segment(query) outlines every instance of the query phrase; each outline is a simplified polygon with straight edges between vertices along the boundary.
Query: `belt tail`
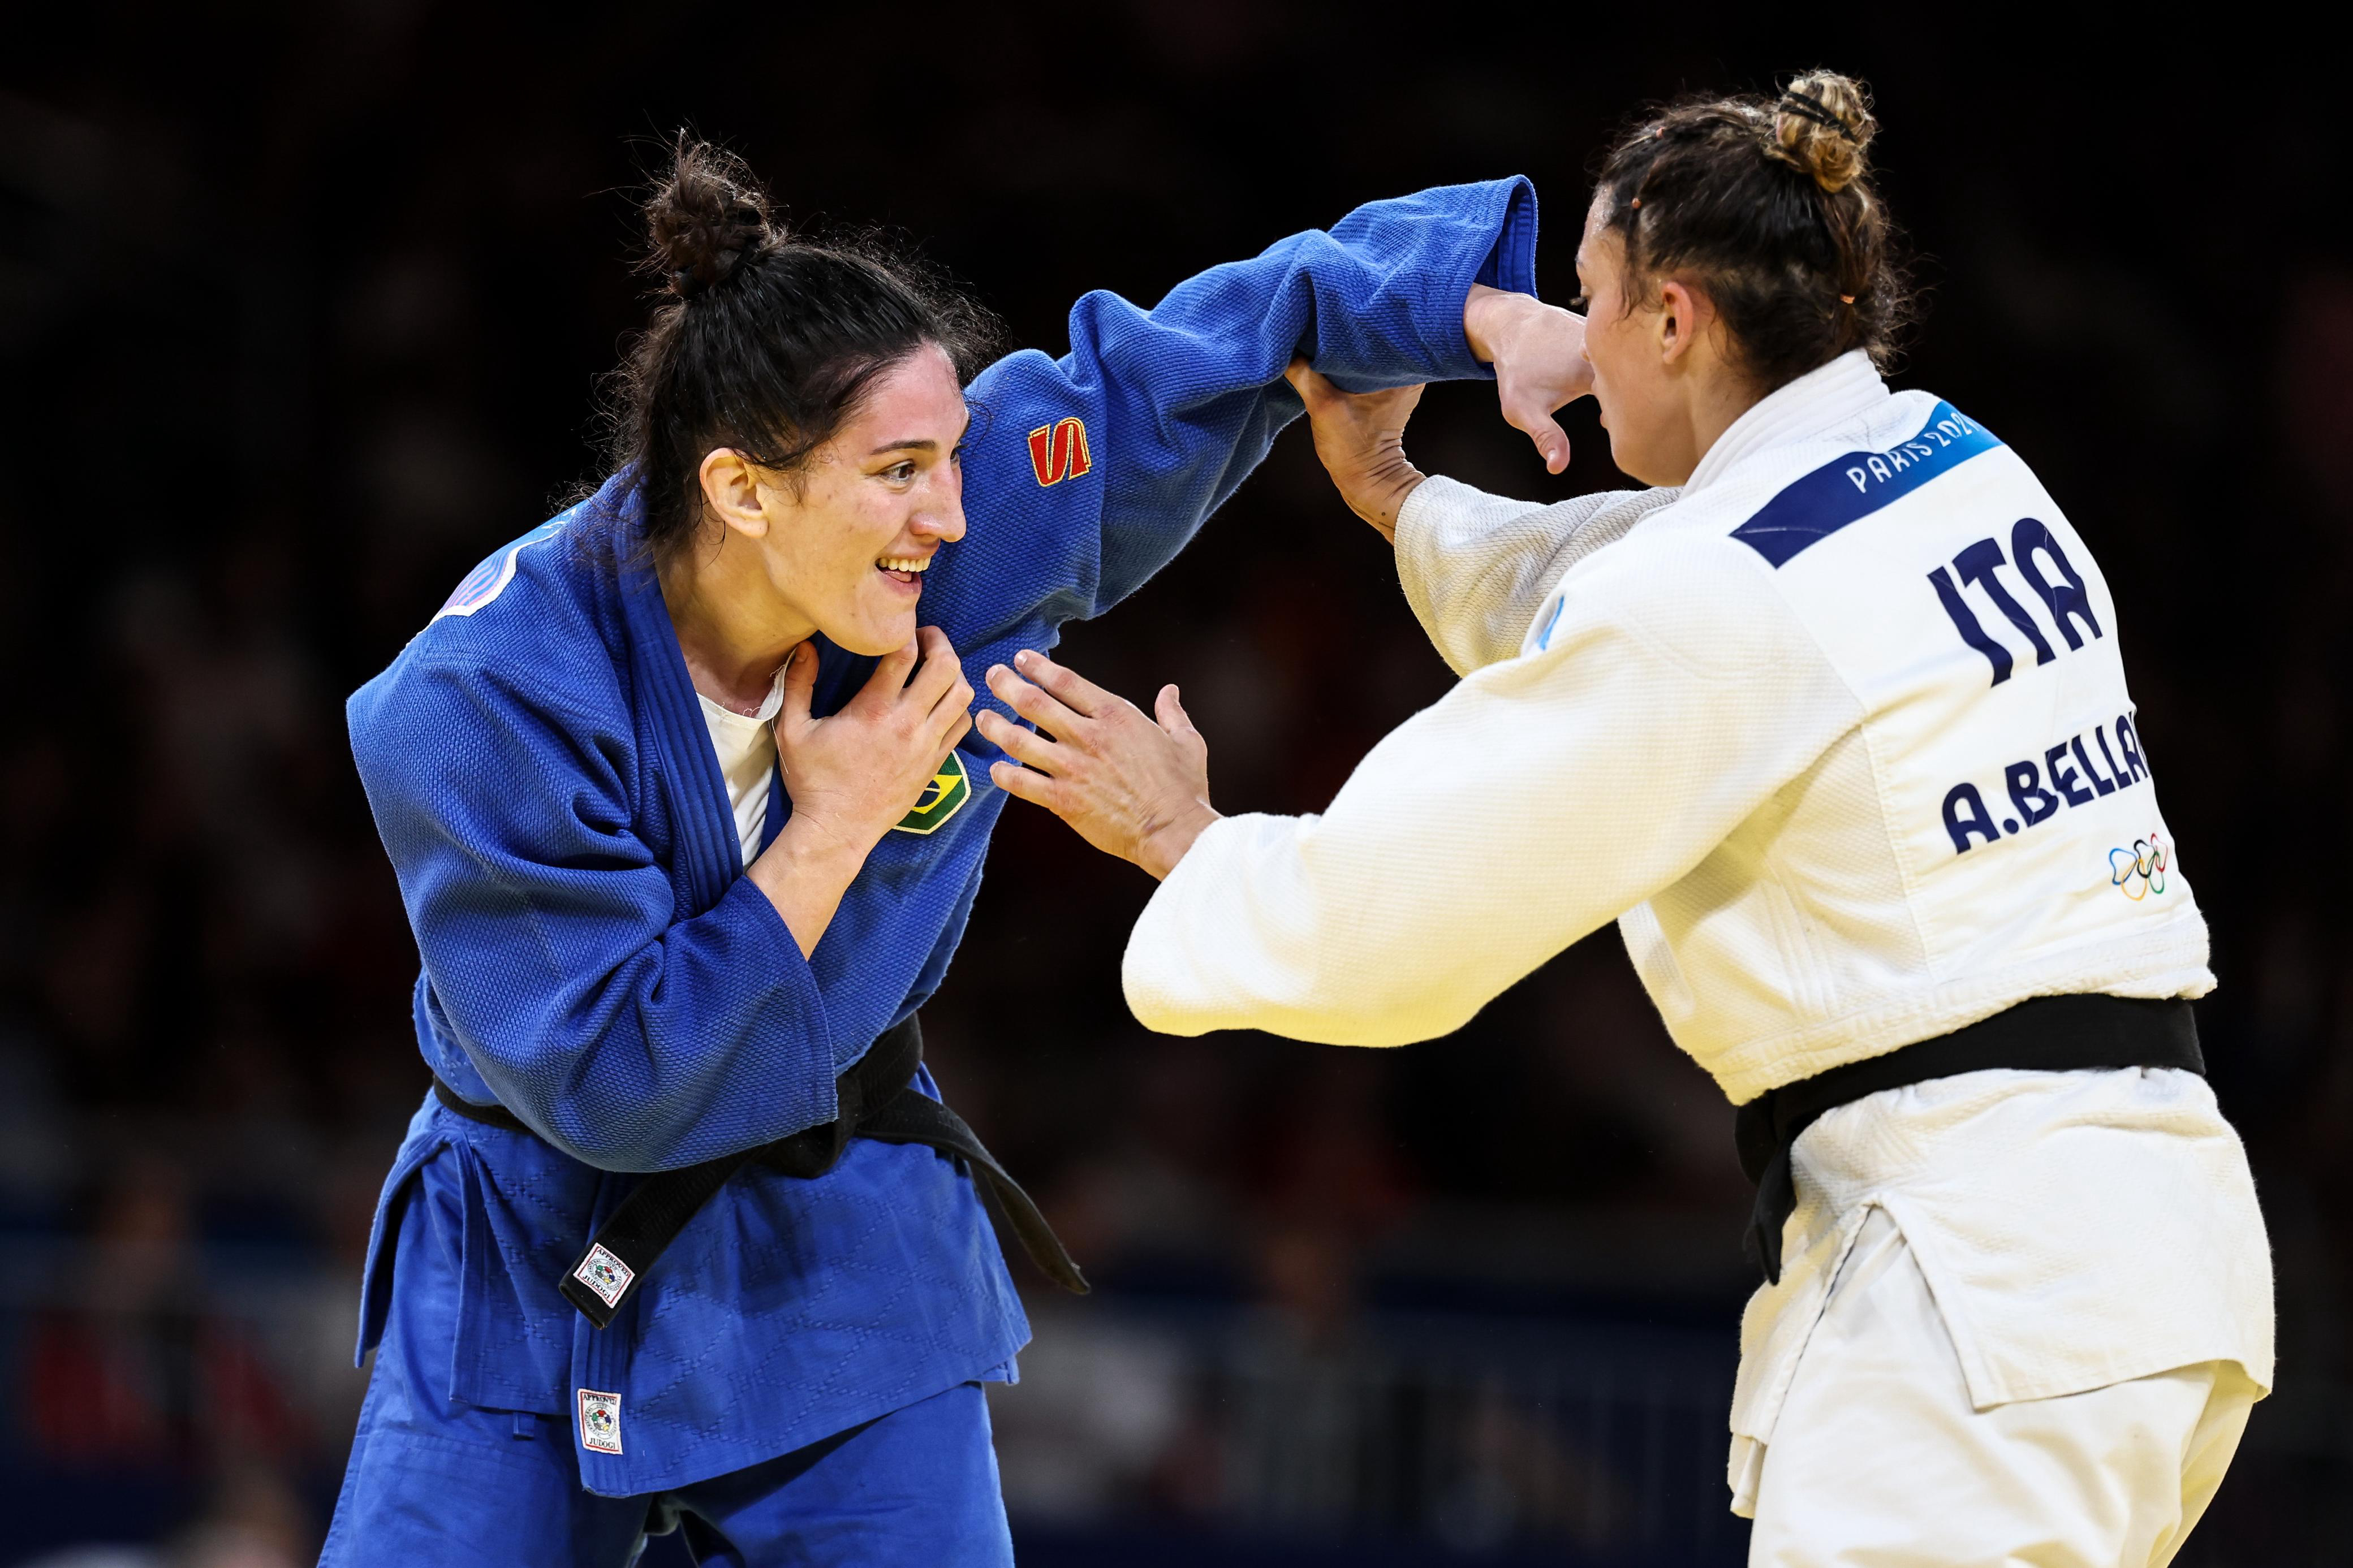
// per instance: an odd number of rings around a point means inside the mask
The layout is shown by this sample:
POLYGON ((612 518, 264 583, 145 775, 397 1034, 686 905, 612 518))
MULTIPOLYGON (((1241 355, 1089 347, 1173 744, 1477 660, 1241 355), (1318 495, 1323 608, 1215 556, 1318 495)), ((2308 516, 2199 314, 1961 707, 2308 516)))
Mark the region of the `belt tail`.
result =
POLYGON ((982 1179, 1033 1264, 1060 1288, 1077 1295, 1090 1294, 1092 1287, 1027 1192, 1000 1165, 965 1122, 944 1104, 907 1088, 867 1114, 859 1126, 858 1135, 880 1142, 923 1144, 964 1157, 982 1179))
POLYGON ((747 1150, 688 1167, 648 1175, 597 1231, 578 1261, 560 1284, 561 1293, 598 1330, 606 1328, 639 1287, 647 1270, 690 1220, 753 1155, 747 1150))

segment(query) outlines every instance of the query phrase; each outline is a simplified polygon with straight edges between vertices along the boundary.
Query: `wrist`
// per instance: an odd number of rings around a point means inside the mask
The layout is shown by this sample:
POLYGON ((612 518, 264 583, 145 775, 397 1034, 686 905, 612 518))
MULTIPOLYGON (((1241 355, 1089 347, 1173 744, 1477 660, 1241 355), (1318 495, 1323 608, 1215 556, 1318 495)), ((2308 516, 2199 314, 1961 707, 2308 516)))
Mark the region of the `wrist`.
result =
POLYGON ((1393 544, 1403 506, 1414 491, 1429 477, 1399 457, 1399 472, 1383 476, 1375 490, 1353 500, 1352 509, 1393 544))
POLYGON ((1465 300, 1463 321, 1464 337, 1475 358, 1482 363, 1493 365, 1504 358, 1509 340, 1529 306, 1540 306, 1534 297, 1474 284, 1465 300))
POLYGON ((781 829, 768 850, 797 873, 822 882, 839 882, 844 887, 853 879, 880 837, 880 833, 865 834, 846 830, 815 812, 795 811, 781 829))
POLYGON ((1164 881, 1201 835, 1221 816, 1204 800, 1196 801, 1187 811, 1146 831, 1132 859, 1156 879, 1164 881))

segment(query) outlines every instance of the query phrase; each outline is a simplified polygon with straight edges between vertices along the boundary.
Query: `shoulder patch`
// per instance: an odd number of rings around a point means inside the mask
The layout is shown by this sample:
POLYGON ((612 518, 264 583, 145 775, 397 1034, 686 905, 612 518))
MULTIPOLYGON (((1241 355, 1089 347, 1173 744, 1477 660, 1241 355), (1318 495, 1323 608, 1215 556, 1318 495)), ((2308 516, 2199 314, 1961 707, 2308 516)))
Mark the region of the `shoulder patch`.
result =
POLYGON ((497 599, 513 577, 521 550, 556 535, 572 518, 569 510, 529 531, 479 564, 460 584, 432 618, 436 620, 449 616, 469 616, 497 599))
POLYGON ((1918 434, 1882 452, 1848 452, 1790 483, 1732 533, 1777 569, 1814 543, 1886 506, 1975 456, 2002 445, 1996 437, 1947 404, 1939 402, 1918 434))
POLYGON ((1068 479, 1082 477, 1090 471, 1092 464, 1083 421, 1076 417, 1066 417, 1054 424, 1040 426, 1028 434, 1028 443, 1035 474, 1040 487, 1049 487, 1068 479))
POLYGON ((915 804, 891 830, 929 837, 954 816, 971 796, 971 783, 961 753, 952 749, 915 804))

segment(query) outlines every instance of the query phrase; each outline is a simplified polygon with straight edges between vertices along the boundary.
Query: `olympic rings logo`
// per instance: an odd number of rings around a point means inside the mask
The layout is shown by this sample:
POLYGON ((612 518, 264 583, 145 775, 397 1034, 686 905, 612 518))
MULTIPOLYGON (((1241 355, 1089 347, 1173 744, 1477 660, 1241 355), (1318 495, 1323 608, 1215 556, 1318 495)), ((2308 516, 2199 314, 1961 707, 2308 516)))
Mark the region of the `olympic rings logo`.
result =
POLYGON ((2137 840, 2130 848, 2117 847, 2109 852, 2113 884, 2129 899, 2138 902, 2152 892, 2161 895, 2167 890, 2166 876, 2170 854, 2155 830, 2145 837, 2137 840))

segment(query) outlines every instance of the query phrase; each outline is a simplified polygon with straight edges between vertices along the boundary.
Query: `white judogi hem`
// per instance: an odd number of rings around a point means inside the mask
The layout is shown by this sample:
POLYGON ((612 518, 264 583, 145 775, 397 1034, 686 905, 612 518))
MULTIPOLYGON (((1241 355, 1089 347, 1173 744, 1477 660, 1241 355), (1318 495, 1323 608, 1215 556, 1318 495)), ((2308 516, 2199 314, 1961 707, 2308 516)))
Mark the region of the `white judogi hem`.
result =
POLYGON ((1736 1512, 1753 1499, 1799 1383, 1836 1376, 1840 1346, 1822 1338, 1862 1236, 1874 1223, 1894 1230, 1932 1298, 1943 1348, 1920 1363, 1924 1388, 1940 1389, 1948 1360, 1965 1408, 1976 1412, 2070 1396, 2202 1363, 2226 1363, 2241 1372, 2251 1400, 2273 1379, 2272 1279, 2267 1244, 2242 1147, 2202 1078, 2168 1068, 2067 1073, 1980 1071, 1882 1092, 1825 1113, 1799 1138, 1791 1152, 1799 1203, 1785 1228, 1782 1279, 1754 1294, 1744 1314, 1728 1471, 1736 1512))
POLYGON ((1768 1445, 1743 1438, 1735 1442, 1734 1510, 1753 1519, 1751 1568, 1948 1568, 1955 1564, 2032 1563, 2042 1568, 2158 1568, 2170 1562, 2218 1488, 2258 1393, 2234 1362, 2200 1363, 2072 1394, 1984 1407, 1977 1403, 1926 1270, 1887 1207, 1865 1208, 1785 1404, 1786 1435, 1768 1445))

